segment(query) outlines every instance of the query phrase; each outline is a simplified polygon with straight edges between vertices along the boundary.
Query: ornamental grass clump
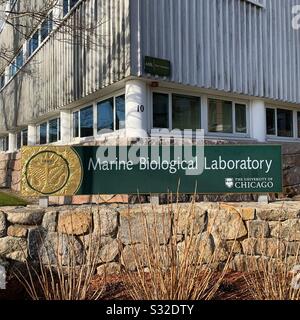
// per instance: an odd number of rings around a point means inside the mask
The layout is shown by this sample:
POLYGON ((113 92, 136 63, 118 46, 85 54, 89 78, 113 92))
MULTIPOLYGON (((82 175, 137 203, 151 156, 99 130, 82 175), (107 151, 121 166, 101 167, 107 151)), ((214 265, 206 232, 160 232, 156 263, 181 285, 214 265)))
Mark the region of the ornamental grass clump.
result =
POLYGON ((270 239, 265 239, 262 237, 254 242, 246 264, 247 272, 244 277, 249 291, 253 299, 258 300, 300 300, 300 261, 299 257, 300 249, 300 243, 288 241, 288 236, 281 237, 280 222, 277 228, 278 233, 278 237, 270 239), (269 248, 272 241, 273 247, 269 248))
POLYGON ((104 291, 105 287, 105 276, 102 277, 96 289, 92 292, 92 279, 96 272, 97 264, 99 264, 99 257, 101 245, 101 237, 96 237, 90 234, 81 247, 74 235, 60 234, 55 235, 56 239, 50 242, 40 232, 39 243, 37 253, 37 261, 33 262, 25 261, 25 268, 15 270, 14 274, 26 290, 30 298, 34 300, 96 300, 100 298, 104 291))
MULTIPOLYGON (((150 214, 145 212, 141 205, 140 225, 143 236, 142 243, 135 243, 135 235, 129 217, 128 226, 132 245, 128 247, 130 251, 127 259, 123 258, 123 262, 125 269, 126 287, 132 299, 137 300, 196 300, 200 299, 209 300, 214 298, 227 271, 233 252, 229 252, 227 260, 223 264, 221 270, 216 270, 220 265, 217 258, 220 248, 215 247, 209 230, 204 232, 203 227, 199 221, 199 212, 193 201, 185 211, 179 204, 168 205, 166 210, 153 206, 150 214)), ((131 214, 129 209, 128 216, 131 214)))

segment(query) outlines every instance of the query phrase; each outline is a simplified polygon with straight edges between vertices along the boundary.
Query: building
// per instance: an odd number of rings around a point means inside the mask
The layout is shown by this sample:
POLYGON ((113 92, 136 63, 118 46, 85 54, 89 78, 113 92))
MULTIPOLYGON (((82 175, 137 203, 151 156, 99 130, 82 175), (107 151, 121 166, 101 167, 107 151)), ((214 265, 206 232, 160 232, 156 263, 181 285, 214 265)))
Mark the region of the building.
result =
MULTIPOLYGON (((12 51, 11 59, 0 59, 0 151, 14 152, 24 145, 63 144, 79 143, 100 139, 104 130, 123 131, 129 136, 142 137, 153 128, 204 129, 207 139, 217 139, 265 142, 300 142, 300 31, 292 27, 294 0, 106 0, 98 1, 60 0, 60 5, 49 12, 48 18, 35 24, 27 18, 24 33, 4 22, 1 27, 0 42, 12 51), (69 30, 69 25, 87 25, 92 28, 69 30), (55 16, 63 19, 61 26, 54 25, 55 16), (153 62, 158 64, 158 71, 150 68, 153 62)), ((7 6, 15 10, 22 8, 22 0, 8 1, 7 6)))

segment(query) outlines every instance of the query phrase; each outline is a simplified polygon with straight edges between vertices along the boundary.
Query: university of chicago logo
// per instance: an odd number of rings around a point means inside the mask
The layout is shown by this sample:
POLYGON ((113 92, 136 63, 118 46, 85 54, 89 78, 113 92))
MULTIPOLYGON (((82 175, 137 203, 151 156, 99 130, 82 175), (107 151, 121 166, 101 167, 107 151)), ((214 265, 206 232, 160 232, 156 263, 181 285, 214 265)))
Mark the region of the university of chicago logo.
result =
POLYGON ((234 179, 232 178, 226 178, 225 181, 225 185, 230 189, 232 189, 234 186, 234 179))

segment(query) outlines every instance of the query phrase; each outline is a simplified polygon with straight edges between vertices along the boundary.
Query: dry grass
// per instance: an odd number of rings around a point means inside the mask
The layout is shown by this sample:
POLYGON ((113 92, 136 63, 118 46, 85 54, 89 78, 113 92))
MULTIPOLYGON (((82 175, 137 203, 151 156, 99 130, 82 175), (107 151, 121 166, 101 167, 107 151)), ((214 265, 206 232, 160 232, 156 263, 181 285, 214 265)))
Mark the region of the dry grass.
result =
MULTIPOLYGON (((215 273, 218 264, 216 260, 217 249, 212 253, 209 246, 210 236, 209 232, 202 233, 197 222, 197 215, 194 202, 191 202, 188 212, 182 212, 179 204, 169 205, 168 210, 158 215, 157 208, 153 207, 152 212, 154 219, 150 222, 148 217, 143 211, 143 207, 141 207, 142 214, 140 223, 143 229, 144 238, 141 244, 131 246, 131 255, 134 261, 123 261, 126 271, 126 283, 127 289, 133 300, 197 300, 202 299, 209 300, 214 297, 228 269, 231 253, 223 266, 221 272, 215 273), (178 245, 178 240, 183 235, 184 242, 178 245), (182 219, 186 220, 183 232, 182 231, 182 219), (132 272, 133 268, 137 271, 132 272), (184 214, 188 216, 183 217, 184 214)), ((128 226, 131 237, 131 242, 134 242, 133 231, 129 218, 128 226)))
POLYGON ((91 281, 96 271, 96 267, 99 260, 100 242, 100 236, 96 242, 94 237, 89 236, 88 243, 84 244, 83 257, 82 259, 78 257, 78 249, 76 245, 76 241, 74 236, 58 235, 55 247, 44 241, 41 234, 41 250, 38 251, 38 264, 30 264, 26 259, 25 266, 25 271, 17 270, 13 273, 24 287, 32 300, 95 300, 99 299, 105 288, 105 281, 104 276, 96 289, 91 295, 91 281))
POLYGON ((300 300, 300 280, 299 276, 300 272, 299 259, 299 252, 300 247, 298 246, 295 256, 289 256, 289 246, 292 244, 287 244, 287 242, 283 248, 281 240, 277 239, 277 247, 274 253, 271 257, 267 258, 263 251, 262 254, 259 258, 253 254, 251 255, 247 265, 248 272, 244 276, 249 292, 254 300, 300 300))

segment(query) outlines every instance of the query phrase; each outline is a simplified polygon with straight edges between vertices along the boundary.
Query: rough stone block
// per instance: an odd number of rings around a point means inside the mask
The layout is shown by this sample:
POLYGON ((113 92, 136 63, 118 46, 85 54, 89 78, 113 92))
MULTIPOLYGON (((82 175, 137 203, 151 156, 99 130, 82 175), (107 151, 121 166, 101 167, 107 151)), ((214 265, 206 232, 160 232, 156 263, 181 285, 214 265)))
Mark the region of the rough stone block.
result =
POLYGON ((1 255, 7 258, 14 259, 14 260, 23 262, 27 259, 28 255, 27 250, 27 243, 26 239, 13 237, 7 236, 9 237, 0 238, 0 257, 1 255))
POLYGON ((257 221, 248 221, 247 225, 248 227, 248 231, 249 235, 247 235, 251 238, 267 238, 270 234, 270 230, 269 225, 267 222, 263 221, 255 220, 257 221))
POLYGON ((72 210, 62 211, 59 213, 58 218, 57 230, 59 233, 63 233, 71 235, 81 235, 86 233, 92 230, 92 216, 91 209, 89 208, 79 208, 72 210))
POLYGON ((18 208, 7 210, 6 212, 8 221, 13 224, 28 225, 40 225, 42 221, 44 214, 45 210, 31 208, 21 207, 22 208, 18 208))
POLYGON ((235 211, 224 209, 219 210, 217 209, 209 210, 209 214, 208 231, 212 233, 214 237, 219 238, 223 240, 233 240, 241 238, 246 236, 248 232, 241 217, 239 213, 235 211))
POLYGON ((6 228, 7 226, 6 221, 6 217, 4 212, 0 211, 0 238, 6 236, 6 228))

